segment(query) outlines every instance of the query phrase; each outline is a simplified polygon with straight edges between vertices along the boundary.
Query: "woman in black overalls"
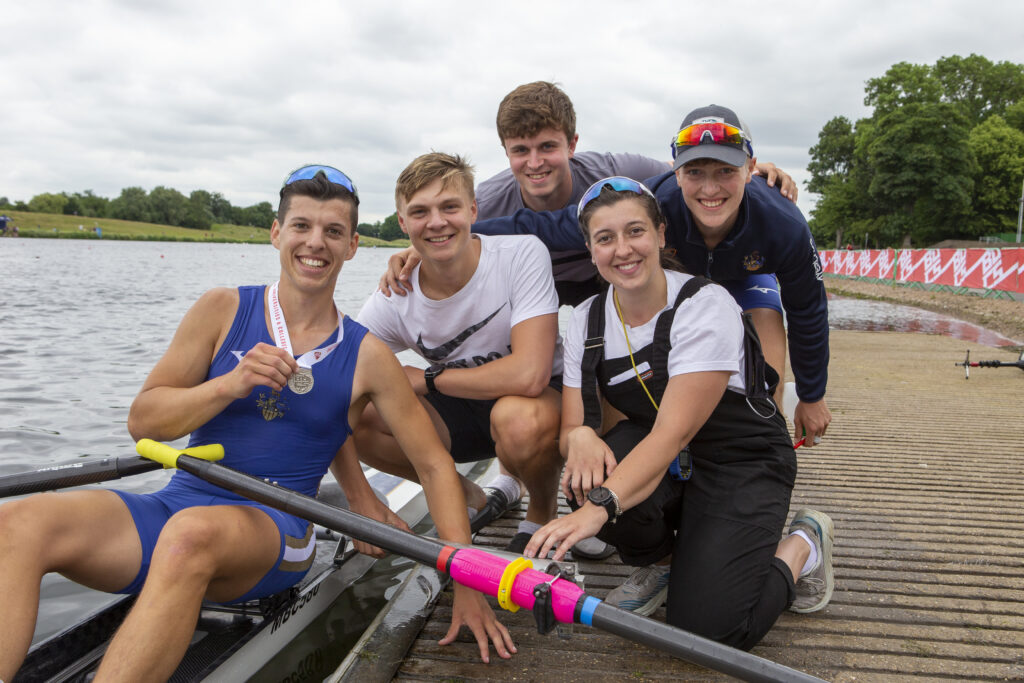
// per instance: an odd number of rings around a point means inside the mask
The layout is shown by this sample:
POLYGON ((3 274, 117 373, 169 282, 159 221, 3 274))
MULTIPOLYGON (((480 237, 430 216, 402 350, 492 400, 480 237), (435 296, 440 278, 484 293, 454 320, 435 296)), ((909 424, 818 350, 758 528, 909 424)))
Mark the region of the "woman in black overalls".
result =
POLYGON ((810 569, 821 550, 821 526, 832 522, 816 511, 798 511, 790 535, 780 543, 796 473, 796 459, 785 421, 770 397, 779 376, 764 363, 754 330, 726 290, 702 278, 663 269, 664 225, 657 202, 644 185, 622 177, 596 182, 580 201, 580 223, 593 259, 609 288, 576 309, 566 335, 561 448, 567 463, 561 486, 575 512, 541 528, 527 545, 526 556, 544 556, 554 548, 557 560, 579 539, 594 535, 616 546, 624 563, 640 567, 627 583, 608 594, 608 603, 649 615, 667 598, 668 623, 746 650, 757 643, 794 599, 794 577, 810 569), (612 410, 602 415, 601 397, 625 418, 606 431, 612 410))

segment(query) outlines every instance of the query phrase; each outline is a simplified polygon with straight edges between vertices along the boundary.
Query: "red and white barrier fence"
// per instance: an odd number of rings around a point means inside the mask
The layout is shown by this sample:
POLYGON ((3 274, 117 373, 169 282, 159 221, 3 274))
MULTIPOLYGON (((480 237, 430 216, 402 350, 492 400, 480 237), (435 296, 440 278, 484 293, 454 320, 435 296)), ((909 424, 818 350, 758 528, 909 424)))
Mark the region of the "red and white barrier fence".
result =
POLYGON ((1024 292, 1024 248, 1007 248, 997 249, 970 248, 966 249, 866 250, 827 250, 819 252, 824 273, 850 277, 872 278, 903 283, 918 283, 1012 292, 1024 292))

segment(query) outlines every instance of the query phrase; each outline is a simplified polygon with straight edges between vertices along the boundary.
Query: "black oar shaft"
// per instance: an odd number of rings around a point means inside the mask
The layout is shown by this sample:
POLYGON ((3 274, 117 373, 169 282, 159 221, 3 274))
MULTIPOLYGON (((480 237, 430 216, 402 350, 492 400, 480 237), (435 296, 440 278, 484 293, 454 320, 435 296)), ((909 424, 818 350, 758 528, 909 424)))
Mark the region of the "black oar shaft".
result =
POLYGON ((139 456, 127 456, 55 466, 34 471, 0 477, 0 497, 6 497, 24 495, 63 488, 92 484, 117 479, 122 477, 160 469, 160 464, 139 456))
POLYGON ((444 543, 407 532, 350 511, 326 505, 314 499, 294 491, 224 466, 219 465, 186 455, 180 455, 177 462, 178 468, 238 494, 348 535, 396 554, 402 555, 429 566, 435 566, 444 543))
MULTIPOLYGON (((442 542, 407 532, 349 511, 330 506, 291 490, 227 467, 181 454, 177 459, 178 468, 235 493, 335 530, 432 567, 437 565, 438 557, 446 546, 442 542)), ((592 625, 607 632, 657 649, 694 663, 750 681, 800 681, 821 683, 821 679, 653 620, 600 603, 593 611, 592 625)))
POLYGON ((762 682, 793 681, 797 682, 820 683, 821 679, 717 642, 606 604, 602 602, 595 608, 592 618, 593 626, 602 630, 651 647, 691 662, 738 678, 745 681, 762 682))
POLYGON ((973 367, 1016 367, 1024 369, 1024 362, 1020 361, 1007 362, 1005 361, 994 360, 990 361, 979 361, 969 363, 973 367))

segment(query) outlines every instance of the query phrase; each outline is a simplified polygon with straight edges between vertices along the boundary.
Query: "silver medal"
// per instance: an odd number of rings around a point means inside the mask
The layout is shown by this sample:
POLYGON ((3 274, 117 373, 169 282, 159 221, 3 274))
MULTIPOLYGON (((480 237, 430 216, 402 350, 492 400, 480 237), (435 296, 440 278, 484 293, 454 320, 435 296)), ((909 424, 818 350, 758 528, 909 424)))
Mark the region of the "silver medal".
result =
POLYGON ((288 385, 292 392, 296 394, 305 394, 312 390, 314 384, 314 380, 311 368, 305 368, 301 367, 291 375, 288 380, 288 385))

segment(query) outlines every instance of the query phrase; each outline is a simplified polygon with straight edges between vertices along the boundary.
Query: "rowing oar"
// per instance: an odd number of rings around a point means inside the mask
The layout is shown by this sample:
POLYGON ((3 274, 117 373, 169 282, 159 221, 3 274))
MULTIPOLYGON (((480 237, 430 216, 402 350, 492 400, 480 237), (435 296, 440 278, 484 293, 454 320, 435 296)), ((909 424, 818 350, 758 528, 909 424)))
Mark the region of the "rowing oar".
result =
MULTIPOLYGON (((93 484, 156 470, 162 467, 161 463, 139 456, 127 456, 125 457, 111 457, 53 466, 37 470, 0 477, 0 498, 23 495, 71 487, 93 484)), ((185 449, 186 454, 204 460, 213 461, 222 459, 224 455, 223 447, 219 443, 185 449)))
POLYGON ((611 606, 585 593, 574 582, 532 569, 532 563, 524 557, 510 561, 474 547, 456 547, 437 540, 410 533, 346 510, 327 505, 307 496, 221 465, 189 456, 161 443, 143 439, 135 445, 139 453, 168 467, 175 467, 235 493, 340 532, 447 573, 457 582, 497 598, 502 607, 511 611, 524 607, 533 611, 539 631, 546 632, 555 626, 555 621, 588 625, 659 650, 693 663, 749 681, 821 681, 818 678, 654 620, 611 606))
POLYGON ((1000 361, 996 360, 977 361, 971 362, 969 356, 971 351, 967 350, 964 362, 956 362, 954 366, 962 366, 965 370, 965 379, 969 379, 969 367, 1017 367, 1024 371, 1024 351, 1022 351, 1018 360, 1011 362, 1000 361))

